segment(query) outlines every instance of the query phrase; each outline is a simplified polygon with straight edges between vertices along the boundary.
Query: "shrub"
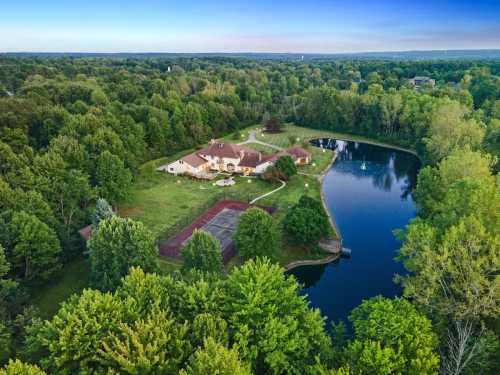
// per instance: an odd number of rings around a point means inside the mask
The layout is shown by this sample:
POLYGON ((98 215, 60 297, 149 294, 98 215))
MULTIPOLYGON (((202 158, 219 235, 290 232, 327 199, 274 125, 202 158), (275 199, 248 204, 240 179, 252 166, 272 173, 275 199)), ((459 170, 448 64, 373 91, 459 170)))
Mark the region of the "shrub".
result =
POLYGON ((277 132, 281 132, 282 128, 282 124, 281 120, 277 117, 271 117, 269 120, 265 121, 265 128, 266 132, 277 133, 277 132))
POLYGON ((294 175, 297 174, 297 168, 293 160, 290 156, 281 156, 277 161, 275 165, 275 167, 279 174, 281 180, 282 179, 287 180, 294 175))

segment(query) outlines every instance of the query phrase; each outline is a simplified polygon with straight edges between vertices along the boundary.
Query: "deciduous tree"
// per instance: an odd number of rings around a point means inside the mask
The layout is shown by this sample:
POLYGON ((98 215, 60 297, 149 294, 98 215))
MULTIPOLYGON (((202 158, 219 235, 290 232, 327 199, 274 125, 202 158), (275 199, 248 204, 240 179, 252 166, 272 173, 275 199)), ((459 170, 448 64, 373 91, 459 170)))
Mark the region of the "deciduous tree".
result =
POLYGON ((128 273, 130 267, 139 266, 148 272, 157 270, 157 262, 158 250, 151 232, 145 228, 143 224, 135 221, 115 216, 100 223, 98 230, 93 234, 88 243, 90 252, 91 268, 91 285, 96 288, 106 291, 115 289, 120 283, 120 279, 128 273))
POLYGON ((330 230, 330 224, 327 216, 321 203, 313 198, 303 196, 296 205, 289 210, 284 220, 284 228, 288 236, 295 242, 301 244, 305 244, 317 242, 320 239, 328 234, 330 230))
POLYGON ((98 158, 96 172, 96 181, 100 194, 114 206, 128 198, 132 180, 132 176, 129 170, 124 165, 123 161, 117 156, 112 154, 108 151, 104 151, 98 158))
POLYGON ((12 236, 11 253, 11 258, 14 271, 22 278, 26 280, 47 280, 53 273, 59 269, 61 265, 58 258, 61 251, 61 247, 58 239, 54 231, 36 217, 23 211, 14 213, 9 227, 12 236))
POLYGON ((349 317, 353 325, 354 331, 354 341, 349 344, 346 350, 348 361, 353 370, 358 370, 363 373, 384 374, 393 373, 416 374, 436 374, 439 367, 439 356, 436 352, 438 341, 436 334, 432 330, 431 322, 423 315, 417 312, 415 308, 406 300, 397 298, 392 300, 380 297, 376 297, 365 301, 359 306, 354 309, 349 317))
POLYGON ((221 273, 223 268, 220 244, 217 239, 216 239, 209 234, 201 230, 195 230, 185 247, 182 250, 182 254, 184 261, 184 269, 196 269, 202 271, 217 273, 221 273))
POLYGON ((297 168, 293 160, 290 156, 286 155, 281 157, 280 157, 275 164, 275 167, 279 174, 280 179, 287 180, 289 180, 293 175, 297 174, 297 168))
POLYGON ((274 257, 277 251, 278 241, 278 233, 271 215, 259 208, 250 208, 241 215, 237 230, 234 239, 237 251, 243 258, 248 259, 260 256, 274 257))
POLYGON ((279 374, 283 373, 302 374, 305 367, 314 364, 316 356, 323 360, 330 356, 331 341, 325 331, 324 322, 318 310, 311 310, 304 297, 298 295, 299 286, 293 278, 285 275, 279 265, 272 264, 268 259, 257 258, 246 262, 243 266, 234 269, 227 281, 224 309, 230 332, 243 360, 251 363, 254 372, 279 374))

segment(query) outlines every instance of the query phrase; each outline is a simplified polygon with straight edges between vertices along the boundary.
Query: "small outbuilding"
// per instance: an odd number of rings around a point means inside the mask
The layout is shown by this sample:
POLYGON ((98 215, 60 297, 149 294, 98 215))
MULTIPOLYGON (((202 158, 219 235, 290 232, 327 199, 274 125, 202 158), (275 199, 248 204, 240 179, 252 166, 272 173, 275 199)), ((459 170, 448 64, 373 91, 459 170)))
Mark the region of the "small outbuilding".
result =
POLYGON ((292 147, 288 149, 287 148, 286 153, 289 154, 294 160, 296 165, 303 165, 308 164, 311 162, 312 158, 312 154, 308 151, 300 147, 292 147))

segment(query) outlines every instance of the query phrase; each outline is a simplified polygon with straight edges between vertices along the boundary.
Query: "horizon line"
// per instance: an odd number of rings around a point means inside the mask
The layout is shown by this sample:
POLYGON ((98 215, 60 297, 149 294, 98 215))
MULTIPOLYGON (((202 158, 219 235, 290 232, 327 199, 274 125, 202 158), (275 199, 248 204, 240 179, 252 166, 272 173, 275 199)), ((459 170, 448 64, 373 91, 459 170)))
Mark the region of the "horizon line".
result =
POLYGON ((204 54, 264 54, 287 55, 344 55, 367 54, 396 53, 430 52, 463 52, 486 51, 500 51, 500 48, 467 48, 463 49, 420 49, 398 50, 394 50, 372 51, 374 50, 362 51, 336 52, 296 52, 254 51, 224 51, 208 51, 186 52, 151 51, 119 51, 111 52, 81 51, 0 51, 0 54, 118 54, 173 54, 187 54, 191 55, 204 54))

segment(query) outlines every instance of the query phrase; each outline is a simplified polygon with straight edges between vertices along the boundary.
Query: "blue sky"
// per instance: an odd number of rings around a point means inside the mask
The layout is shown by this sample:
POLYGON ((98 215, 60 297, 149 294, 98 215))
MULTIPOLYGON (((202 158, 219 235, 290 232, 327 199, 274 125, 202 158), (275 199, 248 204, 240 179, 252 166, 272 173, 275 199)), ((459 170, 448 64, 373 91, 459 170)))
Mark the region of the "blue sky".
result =
POLYGON ((479 0, 473 1, 451 0, 395 0, 389 1, 367 0, 334 1, 255 0, 240 1, 144 0, 140 1, 94 0, 79 1, 23 0, 2 0, 0 7, 0 52, 35 51, 50 52, 273 52, 326 53, 411 50, 500 48, 500 0, 479 0))

